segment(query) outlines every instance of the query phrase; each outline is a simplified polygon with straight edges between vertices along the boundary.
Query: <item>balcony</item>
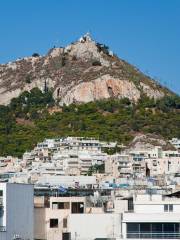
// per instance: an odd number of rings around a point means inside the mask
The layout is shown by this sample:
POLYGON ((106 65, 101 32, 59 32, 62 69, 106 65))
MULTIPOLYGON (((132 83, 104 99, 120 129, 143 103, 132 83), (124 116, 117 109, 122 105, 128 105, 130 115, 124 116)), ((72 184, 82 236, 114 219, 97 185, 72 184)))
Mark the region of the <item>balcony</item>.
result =
POLYGON ((134 223, 130 222, 132 223, 127 223, 127 238, 130 239, 180 239, 180 230, 179 232, 180 227, 180 223, 178 222, 138 222, 134 223))

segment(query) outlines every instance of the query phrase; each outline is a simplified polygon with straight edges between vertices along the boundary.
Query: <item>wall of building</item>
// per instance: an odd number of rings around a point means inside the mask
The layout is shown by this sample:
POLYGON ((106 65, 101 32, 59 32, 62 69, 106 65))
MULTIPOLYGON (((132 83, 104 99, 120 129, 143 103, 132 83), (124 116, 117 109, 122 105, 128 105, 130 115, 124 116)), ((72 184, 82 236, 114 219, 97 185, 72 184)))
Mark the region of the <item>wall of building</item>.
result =
POLYGON ((34 239, 44 239, 42 240, 46 239, 46 228, 45 230, 46 223, 45 218, 46 220, 45 213, 46 215, 46 210, 47 209, 43 208, 38 207, 40 208, 35 208, 34 211, 34 239))
POLYGON ((75 183, 78 182, 80 186, 81 185, 96 184, 96 177, 94 176, 42 176, 44 177, 39 177, 39 178, 38 182, 44 184, 48 183, 52 185, 56 185, 71 186, 75 186, 75 183))
MULTIPOLYGON (((34 233, 35 239, 60 240, 62 239, 62 233, 67 231, 68 229, 69 223, 68 218, 71 213, 72 209, 72 203, 76 202, 77 203, 83 203, 83 208, 85 213, 86 204, 85 201, 85 197, 51 197, 50 200, 50 206, 49 208, 41 207, 43 206, 42 201, 42 197, 36 197, 35 200, 35 209, 34 220, 35 224, 34 233), (52 219, 56 219, 58 222, 57 226, 53 227, 50 224, 52 219), (58 208, 58 203, 68 203, 68 206, 67 204, 62 208, 58 208), (64 226, 63 221, 66 220, 67 218, 67 226, 64 226)), ((73 214, 76 215, 76 213, 73 214)), ((83 212, 82 215, 84 215, 83 212)))
POLYGON ((114 209, 115 213, 122 213, 126 211, 128 211, 128 201, 126 200, 127 201, 123 200, 119 200, 118 199, 114 200, 114 209))
POLYGON ((3 192, 3 196, 2 197, 3 201, 2 199, 3 204, 2 208, 3 206, 3 216, 2 214, 0 222, 1 226, 2 226, 6 227, 7 223, 6 225, 6 210, 7 212, 6 208, 7 210, 6 199, 6 184, 2 183, 0 183, 0 190, 4 191, 3 192))
MULTIPOLYGON (((125 240, 126 239, 127 229, 127 223, 135 223, 139 222, 144 223, 179 223, 179 214, 177 213, 147 213, 145 210, 144 213, 125 213, 123 214, 122 231, 122 236, 125 240)), ((171 237, 170 239, 172 239, 171 237)))
POLYGON ((49 240, 62 240, 63 224, 63 218, 67 217, 69 213, 69 208, 68 210, 54 209, 46 208, 45 224, 46 232, 46 239, 49 240), (58 227, 56 228, 50 228, 50 219, 58 219, 58 227))
POLYGON ((146 214, 153 213, 164 213, 164 205, 173 205, 173 208, 172 213, 180 213, 180 202, 178 199, 174 198, 162 197, 164 196, 156 194, 150 195, 142 195, 138 194, 134 201, 134 212, 137 213, 148 213, 146 214))
POLYGON ((13 239, 14 235, 16 234, 22 238, 26 239, 33 240, 34 232, 33 228, 34 222, 34 212, 33 185, 19 184, 7 184, 7 195, 6 202, 7 212, 6 210, 7 216, 7 232, 6 232, 8 240, 13 239))
POLYGON ((107 238, 120 237, 121 233, 121 215, 117 214, 71 214, 69 217, 69 227, 68 231, 72 233, 71 234, 72 240, 76 239, 77 240, 93 240, 96 238, 107 238))
POLYGON ((178 204, 171 202, 164 202, 164 204, 162 203, 153 203, 152 205, 148 204, 143 204, 139 205, 139 204, 134 206, 134 211, 138 213, 145 213, 143 212, 150 213, 163 213, 164 211, 164 205, 166 204, 173 205, 173 212, 180 213, 180 204, 178 204))

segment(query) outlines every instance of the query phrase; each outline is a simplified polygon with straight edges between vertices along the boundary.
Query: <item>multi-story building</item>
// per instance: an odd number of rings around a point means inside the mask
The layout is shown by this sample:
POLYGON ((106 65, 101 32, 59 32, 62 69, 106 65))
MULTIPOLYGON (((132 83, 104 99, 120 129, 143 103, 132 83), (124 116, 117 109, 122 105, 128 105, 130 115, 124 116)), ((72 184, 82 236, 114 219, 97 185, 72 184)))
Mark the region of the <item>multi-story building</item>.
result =
POLYGON ((35 199, 35 239, 57 240, 66 239, 70 239, 71 234, 69 231, 69 215, 74 214, 82 214, 85 212, 86 206, 86 201, 85 197, 51 197, 48 203, 44 197, 35 199))
POLYGON ((151 159, 147 159, 146 162, 150 172, 149 174, 152 176, 163 175, 163 174, 165 175, 178 173, 180 170, 180 157, 163 157, 165 158, 151 159))
POLYGON ((135 196, 132 203, 128 205, 129 209, 128 208, 124 211, 123 215, 122 224, 122 235, 123 239, 180 239, 180 200, 177 198, 167 197, 160 195, 153 195, 144 194, 135 196))
POLYGON ((35 239, 48 240, 72 240, 76 239, 83 240, 106 239, 114 239, 115 236, 120 236, 121 232, 120 233, 121 226, 120 228, 121 215, 114 213, 105 213, 103 203, 100 207, 95 207, 94 204, 90 203, 88 199, 84 197, 50 197, 48 202, 46 198, 40 198, 38 197, 35 201, 35 239))
POLYGON ((100 141, 93 138, 74 137, 69 137, 67 138, 66 139, 66 143, 68 144, 69 148, 69 149, 78 150, 84 150, 95 151, 99 151, 101 150, 101 146, 100 141))
POLYGON ((111 175, 115 178, 126 178, 131 176, 133 172, 132 171, 132 157, 126 154, 115 154, 113 155, 108 157, 108 158, 105 162, 105 172, 111 175))
POLYGON ((34 222, 34 214, 33 191, 33 185, 21 184, 0 183, 0 240, 9 240, 13 239, 24 240, 24 239, 33 240, 34 238, 34 228, 33 230, 34 222))
POLYGON ((180 150, 180 139, 176 138, 172 138, 169 142, 177 149, 180 150))
POLYGON ((37 182, 38 184, 54 186, 62 186, 75 188, 73 187, 83 187, 92 186, 97 184, 96 177, 94 176, 64 176, 56 175, 52 176, 46 175, 44 175, 39 177, 37 182))

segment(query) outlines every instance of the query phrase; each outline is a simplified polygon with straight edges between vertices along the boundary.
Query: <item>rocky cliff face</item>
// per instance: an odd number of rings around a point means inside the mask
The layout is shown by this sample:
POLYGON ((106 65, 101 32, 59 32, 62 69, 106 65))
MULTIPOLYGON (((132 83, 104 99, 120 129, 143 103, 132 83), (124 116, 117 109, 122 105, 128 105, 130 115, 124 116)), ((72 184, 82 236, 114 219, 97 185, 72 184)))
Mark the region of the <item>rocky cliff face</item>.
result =
POLYGON ((91 39, 89 35, 87 34, 76 42, 64 48, 54 48, 50 50, 46 56, 35 56, 17 60, 0 66, 0 104, 8 104, 12 98, 16 97, 22 92, 37 87, 44 91, 46 89, 52 89, 54 98, 58 100, 60 104, 66 104, 68 105, 74 102, 79 103, 111 98, 121 98, 126 97, 135 102, 141 97, 141 94, 145 94, 150 97, 155 99, 163 97, 164 95, 171 94, 169 91, 163 88, 150 78, 141 73, 141 72, 131 65, 115 56, 105 45, 97 43, 91 39))

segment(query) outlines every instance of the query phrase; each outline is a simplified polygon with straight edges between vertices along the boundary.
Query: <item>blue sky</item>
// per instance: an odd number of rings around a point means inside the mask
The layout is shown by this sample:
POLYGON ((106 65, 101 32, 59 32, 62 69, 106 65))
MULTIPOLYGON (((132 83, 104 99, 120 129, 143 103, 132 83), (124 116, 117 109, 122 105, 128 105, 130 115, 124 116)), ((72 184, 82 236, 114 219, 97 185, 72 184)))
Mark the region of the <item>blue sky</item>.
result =
POLYGON ((135 65, 144 72, 180 94, 180 11, 180 0, 0 0, 0 63, 3 63, 14 60, 19 57, 28 56, 35 52, 45 54, 52 46, 64 46, 79 38, 83 34, 90 31, 95 39, 99 42, 107 44, 119 57, 124 59, 135 65))

